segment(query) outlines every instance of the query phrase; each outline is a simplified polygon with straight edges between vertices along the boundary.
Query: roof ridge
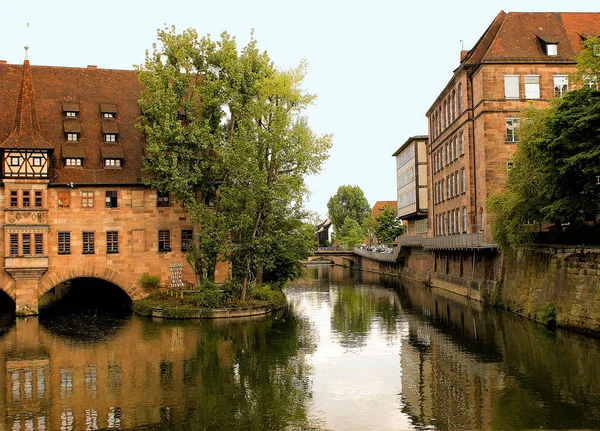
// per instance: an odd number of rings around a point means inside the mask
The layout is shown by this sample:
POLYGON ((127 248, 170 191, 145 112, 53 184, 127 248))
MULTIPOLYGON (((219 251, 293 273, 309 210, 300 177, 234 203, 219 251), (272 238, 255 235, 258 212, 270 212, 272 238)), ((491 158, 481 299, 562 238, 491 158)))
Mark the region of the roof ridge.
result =
POLYGON ((39 131, 32 74, 29 60, 25 59, 23 65, 23 71, 13 130, 9 136, 0 144, 0 148, 11 149, 46 149, 51 150, 54 148, 45 139, 39 131))

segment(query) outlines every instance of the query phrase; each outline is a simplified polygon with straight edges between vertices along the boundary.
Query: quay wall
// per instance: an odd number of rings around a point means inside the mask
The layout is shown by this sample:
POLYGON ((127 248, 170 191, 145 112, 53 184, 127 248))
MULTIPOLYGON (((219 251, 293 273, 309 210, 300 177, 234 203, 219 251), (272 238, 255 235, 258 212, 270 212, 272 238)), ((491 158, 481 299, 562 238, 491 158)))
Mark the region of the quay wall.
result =
POLYGON ((503 253, 493 250, 426 250, 421 247, 403 248, 398 262, 386 262, 376 261, 365 256, 355 256, 354 266, 360 270, 390 275, 396 275, 404 279, 443 289, 468 298, 505 309, 531 319, 539 319, 541 310, 551 305, 556 311, 556 325, 586 332, 600 333, 600 248, 565 246, 540 246, 521 249, 515 252, 503 253))

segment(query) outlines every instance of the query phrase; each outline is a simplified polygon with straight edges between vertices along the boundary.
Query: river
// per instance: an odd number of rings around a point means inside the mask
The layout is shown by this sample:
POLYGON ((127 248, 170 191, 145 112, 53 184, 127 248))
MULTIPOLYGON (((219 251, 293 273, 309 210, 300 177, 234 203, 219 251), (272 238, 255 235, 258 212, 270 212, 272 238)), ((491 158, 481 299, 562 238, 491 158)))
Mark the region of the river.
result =
POLYGON ((273 316, 255 319, 200 321, 152 320, 129 314, 118 316, 93 313, 68 316, 16 319, 9 315, 0 315, 0 430, 128 430, 382 430, 469 429, 600 429, 600 340, 564 331, 550 331, 538 324, 507 313, 498 312, 440 290, 404 283, 382 276, 336 267, 309 267, 306 276, 285 288, 290 308, 273 316))

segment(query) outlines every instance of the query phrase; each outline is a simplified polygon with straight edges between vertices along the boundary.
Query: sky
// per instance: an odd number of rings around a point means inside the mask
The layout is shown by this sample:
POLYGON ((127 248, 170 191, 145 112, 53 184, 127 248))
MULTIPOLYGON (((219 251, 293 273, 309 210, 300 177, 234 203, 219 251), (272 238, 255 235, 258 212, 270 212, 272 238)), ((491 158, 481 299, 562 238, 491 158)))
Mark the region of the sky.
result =
POLYGON ((427 134, 426 112, 450 79, 459 62, 461 49, 471 49, 499 12, 600 12, 600 2, 596 0, 572 0, 568 2, 552 0, 463 1, 349 0, 306 0, 299 2, 267 0, 190 1, 122 0, 59 2, 44 0, 0 1, 0 59, 13 63, 23 63, 25 45, 30 46, 29 57, 32 65, 83 67, 91 65, 109 69, 130 69, 144 61, 145 53, 156 40, 157 29, 173 25, 180 31, 190 27, 217 39, 224 30, 236 37, 240 47, 248 43, 252 29, 260 50, 265 50, 279 69, 295 68, 303 58, 310 65, 304 84, 306 90, 319 98, 305 113, 315 134, 333 134, 333 146, 320 174, 308 177, 306 181, 311 193, 304 207, 324 218, 327 214, 327 203, 341 185, 359 186, 372 206, 378 200, 396 200, 395 160, 391 155, 411 136, 427 134))

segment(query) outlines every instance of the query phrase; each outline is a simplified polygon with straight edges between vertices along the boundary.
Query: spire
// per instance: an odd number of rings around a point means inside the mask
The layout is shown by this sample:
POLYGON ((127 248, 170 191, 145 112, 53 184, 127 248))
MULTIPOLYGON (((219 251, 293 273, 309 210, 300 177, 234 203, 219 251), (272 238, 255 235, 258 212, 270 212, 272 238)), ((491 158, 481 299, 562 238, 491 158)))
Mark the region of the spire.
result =
POLYGON ((23 71, 15 121, 13 130, 6 140, 0 144, 0 148, 7 149, 40 149, 51 150, 54 148, 43 137, 39 131, 35 104, 34 91, 30 63, 27 57, 27 52, 30 47, 25 47, 26 51, 26 58, 23 65, 23 71))

